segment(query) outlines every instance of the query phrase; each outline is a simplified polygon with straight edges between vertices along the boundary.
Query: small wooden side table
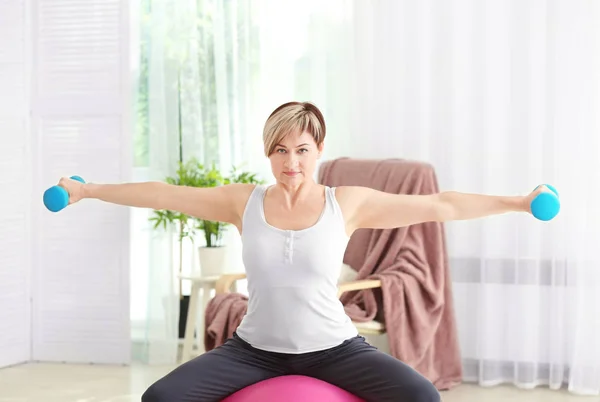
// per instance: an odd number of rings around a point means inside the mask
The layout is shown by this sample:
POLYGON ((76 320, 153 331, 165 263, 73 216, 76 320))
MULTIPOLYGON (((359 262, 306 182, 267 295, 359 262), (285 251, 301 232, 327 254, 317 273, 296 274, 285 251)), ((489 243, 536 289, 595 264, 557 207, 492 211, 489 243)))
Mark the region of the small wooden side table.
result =
POLYGON ((179 275, 180 280, 191 280, 191 290, 188 311, 186 320, 186 324, 181 361, 183 363, 205 352, 204 346, 205 316, 205 310, 211 298, 211 291, 215 288, 220 276, 184 275, 179 275), (193 352, 194 343, 196 343, 196 353, 193 352), (197 335, 196 340, 194 338, 195 331, 197 335), (200 299, 200 307, 198 304, 200 299), (200 291, 202 294, 200 298, 200 291))

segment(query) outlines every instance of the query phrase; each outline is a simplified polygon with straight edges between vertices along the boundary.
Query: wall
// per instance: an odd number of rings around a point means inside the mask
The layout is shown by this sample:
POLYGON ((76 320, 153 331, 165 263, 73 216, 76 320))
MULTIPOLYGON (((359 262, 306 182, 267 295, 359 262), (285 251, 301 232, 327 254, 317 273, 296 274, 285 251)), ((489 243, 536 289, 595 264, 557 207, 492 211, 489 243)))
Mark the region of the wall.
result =
POLYGON ((31 264, 30 241, 31 232, 30 217, 31 171, 30 144, 28 133, 29 123, 28 102, 28 66, 26 8, 25 0, 20 1, 0 2, 0 185, 2 189, 0 200, 0 367, 18 363, 28 360, 30 356, 30 318, 31 314, 29 281, 31 264))
POLYGON ((61 176, 80 175, 89 181, 117 183, 129 180, 131 168, 129 96, 128 0, 21 0, 0 3, 0 182, 4 191, 0 201, 0 367, 32 360, 105 363, 127 363, 130 359, 129 306, 129 208, 87 200, 57 213, 48 212, 41 203, 44 190, 58 181, 61 176))

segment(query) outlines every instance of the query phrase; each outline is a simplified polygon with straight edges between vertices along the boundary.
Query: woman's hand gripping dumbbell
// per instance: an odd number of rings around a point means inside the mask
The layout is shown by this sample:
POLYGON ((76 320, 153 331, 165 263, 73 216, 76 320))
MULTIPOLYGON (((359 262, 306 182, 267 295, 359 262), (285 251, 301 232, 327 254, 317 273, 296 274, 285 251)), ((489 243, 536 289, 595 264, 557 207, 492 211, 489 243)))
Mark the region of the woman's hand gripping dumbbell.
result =
POLYGON ((548 184, 537 186, 527 198, 529 210, 533 216, 542 221, 548 221, 554 218, 560 212, 560 202, 557 190, 552 186, 548 184))
POLYGON ((60 179, 59 184, 49 188, 44 192, 43 199, 43 203, 48 210, 52 212, 57 212, 63 209, 69 205, 78 201, 82 198, 82 191, 85 180, 78 176, 71 176, 69 179, 65 178, 60 179))

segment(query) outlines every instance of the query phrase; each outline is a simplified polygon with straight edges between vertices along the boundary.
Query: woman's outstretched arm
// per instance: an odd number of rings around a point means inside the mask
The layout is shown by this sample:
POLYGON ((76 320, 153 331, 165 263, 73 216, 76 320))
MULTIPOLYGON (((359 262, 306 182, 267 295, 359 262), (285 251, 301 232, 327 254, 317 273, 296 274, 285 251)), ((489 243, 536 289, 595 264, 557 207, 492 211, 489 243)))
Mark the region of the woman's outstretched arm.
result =
POLYGON ((81 183, 73 179, 63 178, 59 182, 59 186, 65 188, 69 194, 69 204, 75 203, 82 199, 95 199, 110 203, 127 206, 160 210, 169 210, 179 212, 202 219, 232 223, 237 224, 241 218, 240 213, 243 208, 242 203, 255 186, 251 184, 233 184, 207 188, 199 188, 173 185, 161 182, 151 182, 112 184, 81 183))
POLYGON ((431 221, 440 222, 475 219, 488 216, 512 212, 530 212, 530 201, 541 192, 549 190, 545 186, 541 186, 527 196, 500 196, 464 193, 451 191, 428 195, 408 195, 387 193, 364 187, 352 187, 340 188, 340 196, 346 207, 348 224, 353 229, 367 228, 382 229, 399 227, 431 221))

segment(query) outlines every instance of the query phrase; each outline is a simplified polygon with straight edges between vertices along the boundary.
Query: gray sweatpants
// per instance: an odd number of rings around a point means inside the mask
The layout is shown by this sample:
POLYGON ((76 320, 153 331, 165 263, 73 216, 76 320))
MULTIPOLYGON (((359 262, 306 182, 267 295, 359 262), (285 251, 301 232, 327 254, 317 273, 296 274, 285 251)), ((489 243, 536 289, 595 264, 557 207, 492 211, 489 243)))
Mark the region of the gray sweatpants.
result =
POLYGON ((226 343, 181 365, 149 387, 142 397, 142 402, 215 402, 251 384, 277 376, 294 374, 314 377, 338 386, 370 402, 440 402, 440 396, 437 390, 429 381, 403 362, 378 350, 366 342, 362 335, 352 338, 335 347, 322 351, 300 354, 287 354, 268 352, 254 348, 235 334, 226 343))

